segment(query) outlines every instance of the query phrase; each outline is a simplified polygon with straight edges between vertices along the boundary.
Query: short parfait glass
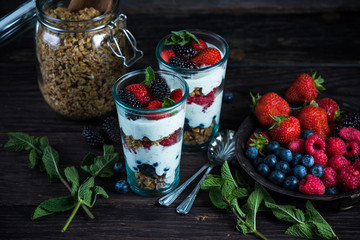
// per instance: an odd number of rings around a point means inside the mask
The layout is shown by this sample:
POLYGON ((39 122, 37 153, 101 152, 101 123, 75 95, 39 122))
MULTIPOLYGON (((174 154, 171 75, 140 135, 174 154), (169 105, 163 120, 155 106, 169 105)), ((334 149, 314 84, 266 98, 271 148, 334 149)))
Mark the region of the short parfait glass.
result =
POLYGON ((183 149, 186 151, 201 151, 206 150, 211 139, 218 132, 222 101, 225 75, 229 53, 229 47, 226 41, 220 36, 214 33, 201 30, 186 30, 207 43, 208 47, 215 47, 220 51, 222 58, 219 62, 213 65, 195 69, 186 69, 168 64, 161 56, 162 51, 170 48, 169 45, 165 45, 165 41, 171 34, 161 39, 156 48, 156 57, 158 61, 160 70, 161 69, 175 72, 185 79, 189 86, 189 96, 187 100, 185 125, 184 130, 183 149))
POLYGON ((145 78, 145 70, 137 70, 126 74, 119 78, 114 85, 112 92, 116 105, 121 134, 124 155, 126 164, 127 180, 132 190, 136 193, 145 196, 160 196, 165 194, 175 188, 179 182, 180 160, 181 156, 186 100, 188 93, 188 86, 182 77, 171 72, 161 70, 155 71, 155 78, 163 78, 171 90, 177 89, 181 89, 183 96, 180 100, 171 106, 157 109, 134 108, 121 101, 118 95, 119 90, 123 89, 130 84, 141 83, 145 78))

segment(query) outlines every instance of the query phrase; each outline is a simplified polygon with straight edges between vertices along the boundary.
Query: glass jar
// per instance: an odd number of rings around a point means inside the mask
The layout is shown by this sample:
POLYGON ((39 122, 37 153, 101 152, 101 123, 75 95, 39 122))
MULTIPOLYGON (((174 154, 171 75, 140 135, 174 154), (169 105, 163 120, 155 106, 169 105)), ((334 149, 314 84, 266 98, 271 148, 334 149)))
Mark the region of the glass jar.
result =
POLYGON ((126 15, 119 13, 119 0, 113 0, 111 9, 103 14, 93 8, 88 8, 75 12, 67 11, 68 1, 56 0, 36 0, 37 18, 36 37, 36 49, 39 87, 45 100, 52 109, 64 116, 73 119, 79 120, 99 118, 108 114, 114 110, 115 106, 112 96, 111 90, 116 80, 126 72, 128 67, 142 57, 143 53, 136 48, 136 42, 133 36, 126 28, 126 15), (129 48, 134 53, 129 60, 129 48))

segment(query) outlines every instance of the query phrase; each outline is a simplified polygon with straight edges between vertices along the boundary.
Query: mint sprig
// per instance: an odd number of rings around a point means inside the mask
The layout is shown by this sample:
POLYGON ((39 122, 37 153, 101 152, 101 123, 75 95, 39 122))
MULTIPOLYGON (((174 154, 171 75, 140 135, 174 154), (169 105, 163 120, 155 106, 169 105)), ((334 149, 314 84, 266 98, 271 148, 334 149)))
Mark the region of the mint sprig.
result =
POLYGON ((172 35, 168 38, 165 41, 165 45, 178 45, 183 46, 191 42, 195 42, 198 44, 200 44, 198 40, 195 35, 185 30, 181 30, 183 31, 171 31, 172 35))
POLYGON ((29 167, 33 168, 38 165, 39 169, 46 172, 50 181, 52 182, 60 180, 70 192, 72 195, 48 199, 39 204, 35 209, 31 215, 32 220, 58 212, 64 212, 73 209, 72 213, 61 230, 65 232, 80 207, 84 210, 91 219, 95 218, 88 208, 93 207, 96 201, 98 195, 108 198, 106 191, 101 186, 95 186, 95 177, 111 177, 114 173, 112 167, 119 157, 112 146, 103 145, 104 154, 100 156, 90 153, 83 159, 81 167, 92 175, 79 184, 79 174, 74 166, 67 167, 62 170, 58 165, 60 157, 57 151, 49 145, 48 137, 36 137, 20 132, 12 132, 8 134, 9 138, 8 142, 4 146, 5 150, 17 152, 26 150, 29 151, 29 167))
POLYGON ((148 85, 152 84, 151 83, 151 81, 155 80, 155 74, 153 69, 149 66, 145 69, 145 80, 141 82, 141 84, 148 85))
POLYGON ((274 216, 280 220, 286 221, 293 224, 285 232, 285 234, 312 239, 338 239, 331 227, 309 201, 307 201, 305 212, 291 205, 277 205, 271 196, 259 183, 255 183, 254 189, 250 194, 250 187, 240 176, 237 171, 234 179, 227 162, 224 162, 221 171, 221 175, 216 175, 208 174, 205 180, 201 185, 201 189, 209 190, 209 197, 212 203, 218 208, 232 211, 236 217, 236 229, 245 235, 252 232, 262 239, 268 239, 257 230, 256 221, 257 214, 261 211, 266 210, 271 210, 274 216), (247 202, 241 207, 239 207, 238 201, 244 200, 247 202))

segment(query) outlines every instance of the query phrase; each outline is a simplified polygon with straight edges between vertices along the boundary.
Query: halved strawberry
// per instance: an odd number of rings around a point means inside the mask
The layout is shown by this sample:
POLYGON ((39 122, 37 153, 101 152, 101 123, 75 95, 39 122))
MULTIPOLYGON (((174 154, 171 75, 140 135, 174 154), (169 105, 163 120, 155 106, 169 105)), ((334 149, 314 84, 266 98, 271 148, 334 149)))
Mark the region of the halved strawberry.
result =
POLYGON ((151 98, 150 92, 149 91, 146 87, 145 85, 141 84, 130 84, 132 85, 128 85, 125 89, 129 90, 135 97, 139 100, 143 107, 146 107, 149 102, 150 102, 151 98))
POLYGON ((221 53, 215 48, 210 47, 202 50, 190 60, 191 62, 195 63, 198 67, 203 66, 209 66, 213 65, 217 63, 221 60, 221 53))
POLYGON ((178 102, 182 97, 183 96, 182 91, 179 87, 178 89, 176 89, 171 92, 171 96, 170 98, 176 102, 178 102))
POLYGON ((191 47, 196 51, 200 51, 208 47, 206 43, 206 42, 201 39, 198 39, 199 43, 199 44, 195 42, 191 42, 189 43, 190 47, 191 47))
MULTIPOLYGON (((171 114, 169 113, 148 113, 147 119, 152 120, 157 120, 171 116, 171 114)), ((162 102, 157 100, 152 100, 154 101, 150 101, 146 108, 147 109, 157 109, 162 108, 163 103, 162 102)))
POLYGON ((168 62, 171 57, 175 57, 177 55, 173 52, 175 51, 169 50, 162 50, 160 54, 162 58, 165 62, 168 62))

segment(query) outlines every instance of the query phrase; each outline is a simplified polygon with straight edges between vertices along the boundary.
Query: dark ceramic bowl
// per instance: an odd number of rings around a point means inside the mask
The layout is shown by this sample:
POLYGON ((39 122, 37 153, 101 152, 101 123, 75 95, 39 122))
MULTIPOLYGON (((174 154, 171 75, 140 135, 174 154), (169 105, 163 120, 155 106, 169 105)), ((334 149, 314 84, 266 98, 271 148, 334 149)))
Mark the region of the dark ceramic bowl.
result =
POLYGON ((286 195, 292 197, 300 199, 325 202, 332 202, 328 204, 340 210, 347 210, 352 208, 360 204, 360 188, 352 191, 346 192, 341 193, 333 195, 307 195, 295 190, 288 190, 280 186, 273 184, 272 182, 260 175, 254 167, 250 160, 245 157, 245 146, 248 139, 253 132, 258 128, 260 128, 255 117, 249 116, 242 122, 237 132, 236 139, 236 154, 238 161, 240 165, 254 180, 258 182, 265 187, 275 192, 286 195))

